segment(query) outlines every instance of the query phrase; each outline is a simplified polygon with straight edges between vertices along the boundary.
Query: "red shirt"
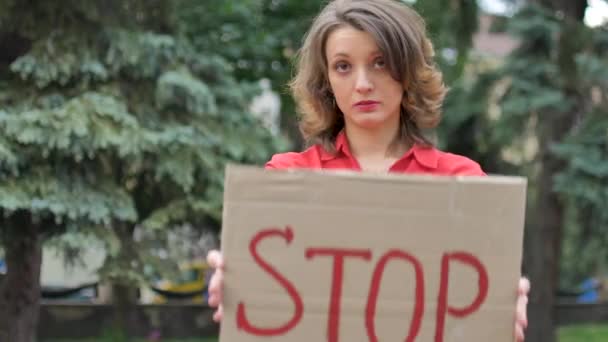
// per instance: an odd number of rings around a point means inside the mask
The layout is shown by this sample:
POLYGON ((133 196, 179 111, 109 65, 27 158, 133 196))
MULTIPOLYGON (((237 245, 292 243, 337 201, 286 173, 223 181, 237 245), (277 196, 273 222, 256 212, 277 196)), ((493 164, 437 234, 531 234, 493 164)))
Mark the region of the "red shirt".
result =
MULTIPOLYGON (((391 166, 388 172, 403 173, 417 173, 449 176, 454 175, 481 176, 485 175, 479 164, 465 157, 441 151, 435 148, 416 144, 391 166)), ((352 156, 344 131, 337 136, 335 144, 336 154, 328 153, 321 145, 315 145, 300 153, 292 152, 277 154, 266 164, 266 169, 286 169, 293 168, 316 169, 339 169, 362 170, 357 160, 352 156)))

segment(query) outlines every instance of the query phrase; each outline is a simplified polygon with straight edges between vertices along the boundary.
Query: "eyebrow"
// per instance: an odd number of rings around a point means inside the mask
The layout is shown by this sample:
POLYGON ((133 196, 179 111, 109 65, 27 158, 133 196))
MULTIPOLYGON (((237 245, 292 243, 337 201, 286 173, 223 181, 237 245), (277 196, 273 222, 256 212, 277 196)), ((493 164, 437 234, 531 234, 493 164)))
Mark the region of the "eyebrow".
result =
MULTIPOLYGON (((341 57, 349 57, 351 56, 347 53, 343 52, 339 52, 332 55, 332 58, 341 57)), ((381 51, 379 50, 374 50, 370 55, 370 56, 383 55, 381 51)))
POLYGON ((335 54, 331 57, 333 58, 338 57, 348 57, 350 56, 346 53, 340 52, 335 54))

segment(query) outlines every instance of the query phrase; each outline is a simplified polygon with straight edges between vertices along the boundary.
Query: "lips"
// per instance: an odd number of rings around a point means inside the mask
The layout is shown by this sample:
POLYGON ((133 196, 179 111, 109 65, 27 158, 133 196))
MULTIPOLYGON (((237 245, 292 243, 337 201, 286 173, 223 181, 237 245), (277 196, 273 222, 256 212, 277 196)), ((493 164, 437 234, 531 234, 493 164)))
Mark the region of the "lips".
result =
POLYGON ((355 104, 355 109, 356 107, 359 111, 366 112, 371 112, 375 111, 380 103, 381 102, 375 101, 368 100, 364 101, 360 101, 355 104))
POLYGON ((380 103, 377 101, 365 100, 367 101, 360 101, 355 104, 355 106, 361 106, 376 105, 380 103))

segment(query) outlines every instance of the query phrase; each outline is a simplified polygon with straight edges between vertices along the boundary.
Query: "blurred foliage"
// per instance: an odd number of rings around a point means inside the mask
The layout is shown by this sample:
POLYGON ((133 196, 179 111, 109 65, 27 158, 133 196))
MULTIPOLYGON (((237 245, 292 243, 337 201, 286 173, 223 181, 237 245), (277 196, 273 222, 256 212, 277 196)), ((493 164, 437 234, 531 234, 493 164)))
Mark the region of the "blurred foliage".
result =
POLYGON ((241 80, 254 81, 264 78, 269 79, 273 90, 279 94, 281 101, 281 125, 291 140, 299 147, 302 143, 297 125, 296 108, 287 85, 293 74, 293 59, 301 44, 304 34, 326 1, 320 0, 297 1, 293 0, 246 0, 208 1, 183 0, 175 3, 173 20, 182 33, 192 42, 194 47, 200 51, 216 51, 229 62, 236 78, 241 80))
MULTIPOLYGON (((296 112, 293 100, 286 85, 293 75, 293 58, 300 46, 304 35, 314 17, 327 1, 323 0, 296 1, 292 0, 231 0, 215 3, 211 11, 208 1, 183 0, 175 3, 176 7, 174 21, 192 42, 197 49, 204 51, 220 51, 233 67, 237 78, 251 81, 266 78, 270 79, 273 87, 281 95, 282 109, 282 124, 293 141, 301 143, 296 124, 296 112)), ((472 36, 477 28, 478 7, 475 0, 414 1, 403 0, 422 14, 427 21, 429 33, 433 40, 437 53, 437 62, 444 71, 447 83, 452 83, 461 75, 468 59, 468 53, 472 43, 472 36)))
POLYGON ((444 74, 446 83, 451 86, 456 80, 460 78, 469 59, 469 53, 473 43, 473 36, 478 28, 478 17, 480 13, 476 0, 436 0, 432 1, 424 0, 419 0, 412 5, 426 21, 428 33, 436 49, 436 60, 444 74))
POLYGON ((562 277, 562 283, 569 285, 575 285, 588 276, 605 276, 608 272, 608 212, 605 207, 608 202, 608 112, 605 103, 602 108, 595 108, 593 112, 587 114, 579 126, 565 141, 556 145, 554 149, 555 153, 566 161, 566 167, 555 179, 555 190, 563 196, 568 206, 570 215, 570 224, 566 226, 564 244, 562 266, 564 273, 562 277))
POLYGON ((566 206, 560 276, 562 286, 571 287, 587 276, 608 271, 608 219, 605 208, 608 198, 608 105, 607 69, 608 33, 606 27, 589 28, 580 23, 575 23, 545 8, 533 4, 521 8, 514 17, 501 19, 500 23, 520 44, 506 59, 497 62, 475 56, 469 62, 470 69, 454 82, 451 92, 445 103, 445 117, 440 130, 441 147, 469 156, 479 161, 487 172, 528 176, 530 189, 529 202, 532 209, 535 205, 537 176, 542 161, 539 153, 539 137, 549 124, 568 125, 569 120, 575 123, 567 127, 565 136, 552 141, 549 152, 563 164, 554 181, 554 189, 566 206), (574 55, 574 60, 564 58, 570 54, 574 55))
MULTIPOLYGON (((0 240, 7 245, 20 229, 10 224, 13 213, 26 211, 34 222, 45 222, 39 228, 45 236, 59 232, 81 236, 91 234, 104 242, 109 257, 102 273, 114 279, 142 282, 145 275, 155 273, 143 270, 158 259, 151 248, 165 240, 171 227, 187 223, 199 229, 218 229, 220 224, 224 165, 230 162, 261 165, 274 153, 289 146, 284 139, 272 136, 248 111, 249 100, 260 91, 254 83, 238 80, 224 50, 215 47, 196 45, 172 19, 178 6, 172 1, 20 1, 0 0, 0 38, 3 48, 0 52, 0 210, 0 240), (134 241, 135 229, 153 232, 144 240, 134 241)), ((74 256, 74 241, 69 244, 59 244, 74 256)), ((236 42, 228 42, 223 47, 229 50, 236 42)))
MULTIPOLYGON (((510 24, 510 30, 521 39, 521 45, 509 59, 503 72, 511 78, 510 86, 501 99, 502 114, 494 131, 496 140, 506 142, 510 139, 524 142, 518 150, 524 154, 525 146, 536 138, 529 133, 540 135, 549 123, 564 125, 566 134, 550 142, 549 152, 564 165, 553 178, 553 190, 557 192, 564 205, 565 211, 561 241, 562 247, 560 282, 562 286, 572 287, 586 277, 601 271, 605 272, 608 261, 608 217, 603 209, 608 201, 608 102, 608 88, 606 82, 606 28, 590 28, 536 6, 530 6, 523 9, 510 24)), ((533 176, 539 160, 535 158, 528 163, 526 174, 533 176)))
MULTIPOLYGON (((104 270, 110 275, 129 270, 128 279, 152 273, 141 259, 154 264, 152 251, 161 247, 168 227, 187 223, 199 227, 217 226, 220 219, 223 166, 229 161, 262 164, 272 152, 287 148, 286 143, 270 136, 247 112, 248 101, 258 91, 254 82, 265 76, 282 95, 283 126, 294 121, 295 109, 285 86, 293 73, 292 59, 311 20, 326 1, 258 0, 196 1, 138 0, 93 2, 69 1, 0 0, 0 38, 7 48, 0 52, 0 204, 5 218, 16 210, 27 210, 35 219, 48 218, 58 226, 47 231, 89 232, 102 239, 115 263, 104 270), (121 252, 126 235, 115 230, 133 233, 135 226, 148 232, 130 252, 121 252), (119 262, 120 256, 136 263, 119 262)), ((540 160, 537 153, 538 134, 555 113, 574 113, 576 123, 564 140, 554 142, 551 151, 566 165, 555 179, 555 189, 567 204, 562 282, 573 285, 579 278, 605 266, 608 256, 608 217, 603 209, 608 201, 607 55, 608 39, 607 27, 590 29, 581 25, 567 25, 564 18, 538 6, 525 6, 512 18, 500 18, 500 26, 519 40, 520 45, 509 57, 497 63, 475 55, 471 49, 479 11, 474 0, 418 0, 413 5, 425 19, 437 52, 437 60, 451 89, 444 107, 445 116, 439 131, 439 146, 479 161, 487 172, 526 175, 534 189, 540 160), (558 39, 568 35, 577 58, 571 67, 564 67, 558 39)))

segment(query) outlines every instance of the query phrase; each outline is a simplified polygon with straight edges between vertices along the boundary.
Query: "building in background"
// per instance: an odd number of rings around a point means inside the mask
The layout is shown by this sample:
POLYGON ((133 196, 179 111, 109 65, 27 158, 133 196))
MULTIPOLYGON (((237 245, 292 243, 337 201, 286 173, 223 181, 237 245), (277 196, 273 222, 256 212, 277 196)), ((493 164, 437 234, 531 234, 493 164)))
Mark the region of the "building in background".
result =
POLYGON ((502 19, 498 16, 486 13, 482 13, 479 18, 479 25, 478 32, 473 37, 473 53, 477 55, 493 59, 503 59, 509 55, 512 51, 516 49, 519 43, 514 37, 505 32, 492 32, 492 26, 496 20, 502 19))

